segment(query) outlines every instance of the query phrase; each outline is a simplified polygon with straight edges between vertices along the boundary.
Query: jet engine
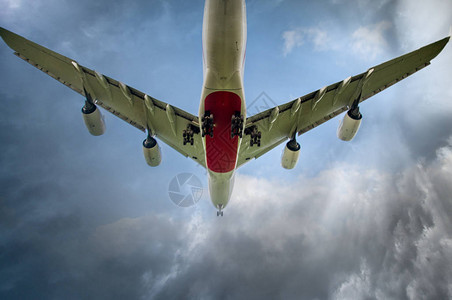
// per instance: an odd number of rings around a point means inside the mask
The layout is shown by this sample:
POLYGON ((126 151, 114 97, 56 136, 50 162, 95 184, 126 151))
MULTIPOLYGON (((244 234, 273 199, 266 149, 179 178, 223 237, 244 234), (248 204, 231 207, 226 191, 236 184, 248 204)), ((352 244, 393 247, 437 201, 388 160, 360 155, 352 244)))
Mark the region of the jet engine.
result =
POLYGON ((286 145, 283 151, 282 155, 281 164, 283 168, 288 169, 293 169, 297 163, 300 153, 300 145, 295 139, 291 139, 286 145))
POLYGON ((86 102, 86 103, 82 110, 83 119, 86 127, 91 135, 95 136, 99 136, 105 133, 106 128, 105 125, 103 117, 99 109, 93 104, 87 101, 86 102))
POLYGON ((357 109, 350 109, 345 115, 338 128, 337 134, 338 138, 344 141, 351 141, 357 133, 361 123, 362 116, 360 112, 359 113, 359 108, 355 108, 357 109))
POLYGON ((143 153, 146 161, 149 166, 154 167, 160 165, 161 161, 161 153, 160 148, 157 142, 153 137, 149 136, 143 141, 143 153))

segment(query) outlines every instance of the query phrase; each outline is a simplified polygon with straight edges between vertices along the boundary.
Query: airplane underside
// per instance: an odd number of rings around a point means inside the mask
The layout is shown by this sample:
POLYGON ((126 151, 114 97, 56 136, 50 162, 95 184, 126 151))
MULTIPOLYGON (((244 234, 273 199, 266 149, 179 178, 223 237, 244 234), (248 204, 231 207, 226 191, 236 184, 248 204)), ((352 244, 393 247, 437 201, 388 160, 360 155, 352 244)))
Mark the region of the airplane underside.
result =
POLYGON ((292 169, 296 166, 300 153, 300 144, 296 141, 296 137, 345 112, 337 131, 338 138, 345 141, 351 141, 357 133, 363 117, 358 107, 362 102, 429 65, 432 59, 440 53, 449 41, 449 36, 411 52, 370 68, 361 73, 331 84, 285 103, 247 117, 243 83, 247 33, 245 0, 205 0, 202 41, 203 49, 203 82, 198 116, 192 114, 148 95, 121 82, 80 64, 76 61, 62 55, 0 27, 0 35, 17 56, 86 98, 82 111, 82 116, 88 131, 95 136, 105 133, 105 123, 99 107, 105 109, 148 135, 142 144, 143 154, 147 164, 152 167, 158 166, 162 159, 158 139, 207 169, 209 191, 212 203, 218 209, 217 216, 222 216, 224 208, 228 205, 233 189, 236 169, 248 162, 261 156, 286 141, 280 162, 283 168, 292 169))

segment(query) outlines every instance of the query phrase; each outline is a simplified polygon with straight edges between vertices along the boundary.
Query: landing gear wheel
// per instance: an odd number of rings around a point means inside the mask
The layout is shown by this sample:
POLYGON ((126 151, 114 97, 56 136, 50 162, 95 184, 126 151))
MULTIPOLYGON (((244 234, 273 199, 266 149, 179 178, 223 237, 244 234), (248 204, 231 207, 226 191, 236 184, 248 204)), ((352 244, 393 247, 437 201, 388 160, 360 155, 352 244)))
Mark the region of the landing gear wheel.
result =
POLYGON ((201 119, 202 127, 201 125, 202 131, 202 137, 209 135, 211 137, 213 137, 214 122, 213 115, 209 112, 211 111, 205 111, 205 113, 203 117, 201 119))
POLYGON ((257 127, 254 125, 246 129, 245 132, 246 135, 250 135, 250 146, 257 145, 259 148, 261 144, 261 139, 262 135, 260 131, 258 131, 257 127))
POLYGON ((236 111, 231 117, 231 139, 235 137, 236 136, 240 136, 241 138, 242 133, 244 118, 240 113, 240 111, 236 111))

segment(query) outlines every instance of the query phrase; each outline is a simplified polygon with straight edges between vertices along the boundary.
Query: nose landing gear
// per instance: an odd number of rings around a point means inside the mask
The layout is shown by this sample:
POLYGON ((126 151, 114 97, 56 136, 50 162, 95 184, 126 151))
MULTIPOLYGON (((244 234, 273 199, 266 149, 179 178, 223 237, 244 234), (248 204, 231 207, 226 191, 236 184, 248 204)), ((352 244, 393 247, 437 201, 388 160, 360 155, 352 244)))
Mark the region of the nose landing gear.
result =
POLYGON ((222 207, 224 206, 220 205, 222 204, 218 205, 218 209, 219 209, 217 212, 217 217, 220 216, 222 217, 223 215, 222 207))

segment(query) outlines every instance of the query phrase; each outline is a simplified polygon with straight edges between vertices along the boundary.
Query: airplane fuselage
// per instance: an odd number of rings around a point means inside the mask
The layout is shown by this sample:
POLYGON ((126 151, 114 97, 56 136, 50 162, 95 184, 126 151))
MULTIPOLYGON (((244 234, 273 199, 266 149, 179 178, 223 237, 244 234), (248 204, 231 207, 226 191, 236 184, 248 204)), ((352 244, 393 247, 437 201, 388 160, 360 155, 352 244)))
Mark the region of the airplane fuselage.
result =
MULTIPOLYGON (((246 39, 246 9, 244 0, 206 0, 205 4, 202 35, 204 76, 199 113, 199 124, 206 124, 205 117, 212 116, 212 128, 203 138, 203 143, 205 150, 209 184, 209 191, 212 203, 221 211, 227 204, 231 196, 234 180, 234 175, 237 164, 237 159, 241 143, 241 134, 231 134, 233 126, 233 117, 241 117, 246 121, 246 109, 243 85, 243 76, 245 59, 246 39)), ((241 131, 244 127, 244 121, 237 130, 241 131)))

